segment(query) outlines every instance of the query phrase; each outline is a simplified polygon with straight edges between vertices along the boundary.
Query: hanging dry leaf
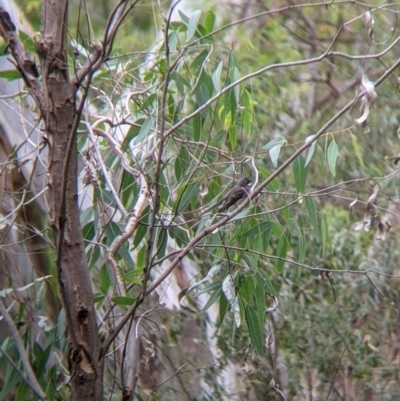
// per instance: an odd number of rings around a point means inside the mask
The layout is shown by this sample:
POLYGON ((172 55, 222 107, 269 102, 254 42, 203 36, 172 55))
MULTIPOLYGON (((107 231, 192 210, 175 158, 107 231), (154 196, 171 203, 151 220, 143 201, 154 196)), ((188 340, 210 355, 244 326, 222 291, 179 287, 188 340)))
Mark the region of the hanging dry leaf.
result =
POLYGON ((378 227, 379 235, 375 238, 378 240, 385 241, 386 237, 386 236, 392 225, 390 221, 385 217, 384 216, 380 219, 378 227))
POLYGON ((199 190, 199 194, 201 198, 204 198, 208 193, 208 189, 207 185, 203 184, 201 184, 199 190))
POLYGON ((400 153, 398 156, 394 157, 385 157, 386 161, 387 160, 393 161, 396 166, 400 160, 400 153))
POLYGON ((375 90, 375 86, 373 82, 369 80, 365 73, 362 71, 361 76, 360 84, 358 88, 357 95, 358 97, 362 92, 363 94, 361 98, 358 103, 359 105, 359 109, 361 116, 355 120, 355 124, 362 126, 364 129, 364 133, 369 132, 369 125, 367 119, 370 112, 377 98, 377 94, 375 90))
POLYGON ((277 310, 278 304, 277 298, 274 296, 268 296, 269 302, 270 300, 270 305, 269 307, 264 309, 264 313, 268 314, 271 313, 272 313, 277 310))
POLYGON ((185 297, 188 291, 188 287, 187 287, 183 289, 178 295, 179 304, 182 309, 187 311, 191 313, 196 313, 196 311, 191 308, 186 304, 184 303, 185 301, 185 297))
POLYGON ((147 365, 150 361, 154 359, 155 355, 155 350, 154 345, 151 341, 147 340, 143 335, 141 338, 142 345, 144 349, 146 355, 150 355, 146 358, 145 364, 147 365))
POLYGON ((353 209, 353 208, 356 204, 358 200, 357 198, 352 202, 351 202, 349 206, 350 212, 351 214, 353 209))
POLYGON ((377 185, 375 185, 372 195, 370 197, 367 202, 368 204, 368 208, 371 205, 376 205, 379 192, 379 186, 377 185))
POLYGON ((321 269, 319 273, 319 277, 322 281, 323 280, 329 279, 332 274, 332 272, 330 271, 322 270, 321 269))
POLYGON ((268 333, 270 334, 268 335, 265 341, 266 347, 267 349, 270 348, 273 343, 273 340, 272 333, 268 333))
POLYGON ((247 373, 251 372, 251 368, 250 370, 249 367, 247 363, 248 362, 243 361, 241 365, 241 370, 246 373, 247 373))
POLYGON ((373 222, 376 218, 378 214, 378 208, 376 205, 379 193, 379 186, 375 185, 373 192, 369 198, 367 202, 367 204, 363 219, 363 222, 358 224, 354 227, 354 231, 358 232, 363 230, 368 232, 370 229, 373 222))
POLYGON ((373 34, 373 30, 375 22, 373 18, 372 14, 370 11, 366 11, 363 16, 364 21, 368 32, 369 37, 372 39, 373 34))

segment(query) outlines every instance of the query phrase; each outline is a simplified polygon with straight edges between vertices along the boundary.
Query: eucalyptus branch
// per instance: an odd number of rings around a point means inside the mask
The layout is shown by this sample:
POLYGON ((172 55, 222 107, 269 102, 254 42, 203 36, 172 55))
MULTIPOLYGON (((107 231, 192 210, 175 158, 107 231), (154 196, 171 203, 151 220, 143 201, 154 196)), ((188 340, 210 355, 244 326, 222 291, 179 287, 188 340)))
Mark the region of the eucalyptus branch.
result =
POLYGON ((341 354, 338 362, 335 368, 334 374, 332 378, 329 390, 327 395, 325 399, 325 401, 328 401, 329 397, 333 387, 334 381, 338 371, 340 365, 344 355, 348 347, 349 343, 350 342, 346 342, 345 346, 341 354))
MULTIPOLYGON (((176 376, 179 377, 180 374, 186 372, 181 372, 188 364, 189 366, 189 362, 186 362, 177 369, 175 369, 174 373, 170 375, 170 376, 160 383, 156 385, 154 389, 152 389, 152 390, 145 399, 144 401, 145 401, 149 400, 152 395, 161 387, 165 384, 169 382, 172 378, 176 376)), ((181 386, 185 392, 186 392, 183 386, 183 384, 179 379, 181 386)), ((191 398, 188 397, 189 401, 191 398)), ((173 363, 170 360, 171 364, 173 363)))
POLYGON ((116 254, 122 245, 122 244, 126 242, 135 231, 140 221, 140 217, 146 203, 148 196, 148 186, 144 175, 140 175, 140 192, 134 208, 129 215, 127 223, 123 232, 114 239, 109 248, 107 254, 107 262, 114 276, 115 282, 120 294, 125 295, 125 291, 115 258, 116 254))
POLYGON ((112 50, 112 45, 119 28, 126 16, 137 3, 139 0, 134 1, 129 7, 126 7, 128 0, 121 0, 113 9, 107 21, 102 43, 101 45, 97 44, 93 45, 94 50, 93 54, 82 68, 76 72, 74 77, 72 80, 73 85, 79 86, 87 76, 94 73, 108 58, 112 50))
POLYGON ((105 138, 120 160, 124 169, 135 178, 140 178, 140 191, 138 199, 132 212, 127 215, 128 219, 125 229, 120 235, 116 237, 110 246, 107 253, 107 262, 112 272, 118 289, 121 294, 125 292, 122 280, 120 276, 115 258, 116 254, 124 242, 127 241, 136 229, 140 221, 140 216, 144 208, 149 192, 148 185, 145 176, 137 170, 131 167, 126 157, 113 137, 106 132, 98 128, 93 128, 93 130, 96 134, 105 138))
POLYGON ((92 127, 93 131, 94 132, 98 135, 106 139, 113 150, 120 160, 123 167, 129 174, 136 178, 142 177, 141 176, 141 172, 137 170, 130 166, 130 164, 128 160, 120 148, 120 146, 114 138, 109 134, 105 131, 102 130, 98 128, 92 127))
POLYGON ((30 363, 23 343, 20 335, 11 317, 10 317, 1 297, 0 298, 0 312, 9 330, 17 348, 20 356, 23 367, 27 377, 25 379, 28 385, 40 400, 46 400, 47 398, 39 383, 36 378, 35 374, 30 363))
MULTIPOLYGON (((304 198, 316 198, 322 196, 335 196, 336 198, 345 199, 350 201, 354 200, 353 198, 343 197, 333 195, 334 192, 342 191, 346 191, 350 187, 357 183, 362 183, 370 180, 383 181, 397 174, 400 170, 400 168, 387 175, 382 177, 371 177, 355 179, 346 181, 318 190, 299 195, 299 193, 295 192, 274 192, 262 191, 263 194, 266 193, 273 195, 282 196, 282 195, 289 196, 294 196, 298 198, 290 202, 283 206, 265 211, 257 213, 248 214, 244 216, 239 219, 235 219, 235 221, 246 219, 250 217, 254 217, 266 215, 274 213, 285 209, 295 204, 300 202, 304 198)), ((387 211, 391 214, 395 216, 400 216, 392 211, 381 208, 383 210, 387 211)), ((367 205, 367 201, 358 200, 359 203, 367 205)))
POLYGON ((162 161, 162 157, 164 149, 166 117, 166 101, 170 78, 172 70, 170 64, 170 52, 168 36, 171 17, 175 6, 181 1, 179 0, 171 7, 167 20, 165 22, 164 36, 165 46, 165 55, 166 71, 164 79, 164 86, 160 105, 161 111, 161 126, 159 134, 159 140, 156 147, 156 163, 154 170, 152 183, 153 195, 153 209, 150 215, 149 226, 147 237, 147 244, 144 263, 143 281, 141 293, 146 294, 147 281, 150 273, 150 261, 153 248, 154 227, 159 206, 159 184, 162 161))
POLYGON ((379 296, 391 305, 398 309, 400 309, 400 306, 394 302, 395 301, 389 299, 377 288, 375 284, 372 280, 367 273, 365 275, 373 287, 375 291, 379 294, 379 296))
POLYGON ((298 61, 283 63, 272 64, 246 75, 234 82, 226 86, 222 90, 212 97, 201 106, 191 113, 184 117, 178 122, 174 125, 165 133, 164 137, 168 137, 170 135, 183 125, 194 117, 199 114, 217 100, 223 95, 238 85, 249 80, 258 76, 270 70, 282 68, 288 68, 290 67, 306 65, 318 62, 322 60, 327 57, 328 53, 327 51, 320 56, 298 61))
MULTIPOLYGON (((303 268, 312 271, 320 272, 322 270, 326 272, 332 273, 366 275, 373 273, 381 276, 393 278, 400 278, 400 275, 395 275, 387 273, 374 269, 359 270, 343 269, 328 269, 321 265, 315 267, 302 263, 297 262, 291 259, 281 257, 260 252, 247 248, 238 247, 226 245, 223 245, 224 248, 242 252, 250 253, 256 255, 261 256, 264 258, 272 260, 279 260, 294 266, 303 268)), ((204 244, 197 244, 196 249, 200 250, 204 250, 204 248, 218 248, 222 245, 204 244)), ((390 300, 387 301, 391 302, 390 300)))
POLYGON ((38 78, 38 72, 35 64, 22 44, 18 36, 15 25, 12 21, 8 12, 0 8, 0 36, 3 37, 8 46, 15 61, 15 65, 25 83, 28 88, 29 92, 35 100, 39 108, 41 108, 43 96, 41 84, 38 78))
POLYGON ((231 153, 222 149, 217 148, 212 146, 207 143, 192 141, 174 136, 174 141, 185 145, 189 147, 191 147, 200 148, 198 147, 204 148, 208 151, 212 151, 220 156, 225 158, 232 162, 233 159, 231 153))
MULTIPOLYGON (((279 167, 247 197, 244 200, 241 205, 237 207, 234 211, 224 217, 218 222, 206 228, 191 240, 186 247, 182 249, 178 256, 174 258, 168 267, 148 288, 145 295, 148 295, 157 288, 189 252, 204 238, 217 229, 225 224, 246 207, 254 197, 261 193, 263 189, 284 171, 300 154, 311 146, 319 137, 323 135, 326 130, 352 107, 354 100, 346 105, 327 122, 313 137, 309 142, 305 143, 296 151, 279 167)), ((400 64, 400 59, 399 59, 376 81, 375 86, 377 86, 387 78, 400 64)), ((362 97, 363 93, 358 96, 362 97)))
POLYGON ((89 136, 94 148, 96 156, 101 168, 106 182, 113 196, 114 201, 125 218, 128 218, 128 213, 122 203, 115 189, 110 176, 109 175, 103 159, 98 145, 96 142, 91 125, 85 121, 84 124, 86 125, 89 136))
POLYGON ((80 100, 79 106, 75 112, 74 120, 69 134, 67 147, 63 166, 62 167, 62 184, 60 189, 61 195, 59 214, 57 223, 58 232, 56 241, 56 260, 57 270, 60 271, 62 262, 61 258, 62 254, 62 246, 64 238, 64 234, 66 219, 66 198, 69 170, 72 153, 76 139, 77 131, 82 113, 88 94, 88 92, 92 76, 90 74, 87 78, 85 89, 80 100))
MULTIPOLYGON (((218 100, 221 96, 238 85, 246 81, 256 77, 270 70, 284 68, 288 68, 316 63, 321 61, 327 57, 338 56, 344 57, 352 59, 379 58, 381 57, 391 49, 400 41, 400 37, 386 49, 379 54, 367 56, 349 56, 339 52, 332 52, 331 49, 335 40, 340 30, 336 34, 334 39, 331 43, 326 51, 319 56, 307 59, 283 63, 272 64, 246 75, 234 82, 228 85, 198 108, 174 125, 165 133, 164 138, 170 135, 187 122, 211 105, 214 101, 218 100)), ((379 86, 379 79, 375 84, 375 86, 379 86)))
MULTIPOLYGON (((279 8, 262 12, 257 14, 246 17, 229 23, 190 43, 187 47, 191 47, 203 40, 213 36, 231 27, 242 24, 249 21, 260 18, 264 16, 282 13, 286 11, 295 10, 303 8, 319 8, 324 7, 331 6, 333 2, 331 1, 327 1, 323 2, 311 3, 296 4, 292 4, 279 8)), ((340 0, 338 1, 334 1, 334 5, 343 4, 351 4, 358 3, 352 0, 340 0)), ((367 7, 365 4, 358 4, 367 7)))

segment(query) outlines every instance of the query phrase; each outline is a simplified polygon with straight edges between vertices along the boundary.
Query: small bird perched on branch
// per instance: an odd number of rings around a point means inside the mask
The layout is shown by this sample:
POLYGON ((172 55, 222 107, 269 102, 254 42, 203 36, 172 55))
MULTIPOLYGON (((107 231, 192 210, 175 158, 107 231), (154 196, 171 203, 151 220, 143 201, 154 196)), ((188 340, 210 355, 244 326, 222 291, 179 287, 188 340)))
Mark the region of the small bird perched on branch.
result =
POLYGON ((250 194, 252 183, 248 178, 241 178, 238 182, 236 186, 229 191, 226 196, 221 200, 222 205, 218 208, 218 212, 222 212, 226 210, 231 206, 235 204, 236 202, 250 194))

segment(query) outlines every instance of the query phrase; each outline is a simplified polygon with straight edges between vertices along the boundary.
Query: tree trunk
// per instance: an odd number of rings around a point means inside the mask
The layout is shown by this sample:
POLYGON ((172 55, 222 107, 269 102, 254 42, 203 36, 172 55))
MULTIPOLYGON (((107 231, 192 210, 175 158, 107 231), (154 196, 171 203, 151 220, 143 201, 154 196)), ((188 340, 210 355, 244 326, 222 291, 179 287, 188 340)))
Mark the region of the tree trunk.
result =
POLYGON ((49 176, 48 202, 52 227, 57 249, 57 275, 67 320, 68 339, 70 343, 70 351, 68 357, 71 379, 72 400, 102 400, 103 353, 97 330, 92 290, 81 230, 79 216, 77 186, 77 148, 76 133, 79 117, 76 107, 76 89, 69 80, 68 63, 66 55, 67 19, 68 0, 54 2, 44 1, 42 35, 37 46, 42 76, 42 90, 40 107, 45 124, 47 138, 50 145, 48 166, 49 176))
POLYGON ((16 27, 6 10, 0 10, 0 34, 6 41, 16 62, 17 67, 40 111, 40 116, 44 123, 48 148, 48 167, 49 179, 47 197, 50 217, 56 248, 56 257, 57 277, 67 322, 67 333, 70 349, 68 357, 72 400, 101 401, 103 393, 103 369, 104 353, 97 331, 96 319, 90 277, 80 225, 77 188, 77 148, 76 133, 80 118, 80 110, 76 108, 77 88, 71 83, 66 48, 68 32, 68 0, 55 1, 43 0, 43 9, 42 32, 36 47, 40 65, 40 72, 19 40, 16 27))

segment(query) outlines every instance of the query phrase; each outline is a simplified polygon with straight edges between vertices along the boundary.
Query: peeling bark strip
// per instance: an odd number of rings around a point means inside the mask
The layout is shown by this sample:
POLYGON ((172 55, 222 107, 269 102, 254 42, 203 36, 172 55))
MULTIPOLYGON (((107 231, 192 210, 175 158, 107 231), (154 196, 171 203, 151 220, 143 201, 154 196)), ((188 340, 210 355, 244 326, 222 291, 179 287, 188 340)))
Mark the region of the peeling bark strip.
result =
POLYGON ((15 26, 7 12, 0 9, 0 33, 8 44, 19 71, 40 110, 45 123, 46 133, 50 145, 48 162, 49 178, 48 201, 50 218, 57 249, 57 273, 64 307, 67 319, 68 335, 70 350, 68 360, 70 368, 71 400, 102 400, 103 357, 102 346, 97 332, 96 319, 89 273, 81 231, 79 216, 77 188, 77 153, 76 132, 80 115, 76 107, 76 89, 69 79, 66 51, 67 19, 68 0, 60 0, 56 2, 45 0, 43 4, 43 13, 42 32, 37 47, 41 75, 40 79, 35 65, 21 44, 15 32, 15 26))

